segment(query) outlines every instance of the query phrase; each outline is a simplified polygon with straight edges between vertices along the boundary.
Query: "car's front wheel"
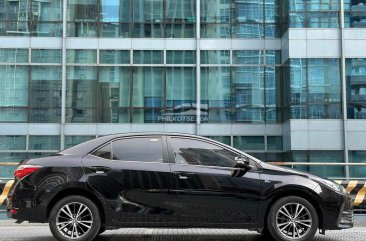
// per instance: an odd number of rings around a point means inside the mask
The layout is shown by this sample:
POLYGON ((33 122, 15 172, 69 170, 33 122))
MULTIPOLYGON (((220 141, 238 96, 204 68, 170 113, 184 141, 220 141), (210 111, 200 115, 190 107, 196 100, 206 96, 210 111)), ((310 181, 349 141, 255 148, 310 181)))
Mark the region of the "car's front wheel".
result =
POLYGON ((279 241, 305 241, 313 239, 319 226, 318 217, 316 210, 311 203, 304 199, 300 197, 294 196, 288 196, 280 199, 274 203, 269 212, 267 219, 267 224, 268 230, 273 238, 279 241))
POLYGON ((82 241, 93 240, 97 236, 101 226, 101 222, 98 209, 96 205, 89 199, 84 196, 69 196, 62 199, 54 206, 50 214, 49 223, 51 232, 56 239, 60 241, 66 241, 73 240, 82 241))

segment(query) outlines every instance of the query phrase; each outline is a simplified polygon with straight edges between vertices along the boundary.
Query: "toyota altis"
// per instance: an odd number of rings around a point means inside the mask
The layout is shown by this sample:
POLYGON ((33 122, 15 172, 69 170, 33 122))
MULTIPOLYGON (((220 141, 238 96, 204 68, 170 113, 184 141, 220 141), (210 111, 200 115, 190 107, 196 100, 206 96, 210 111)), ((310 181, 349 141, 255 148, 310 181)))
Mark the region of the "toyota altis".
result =
POLYGON ((318 230, 324 234, 326 230, 346 229, 353 227, 352 200, 343 187, 329 180, 291 169, 269 165, 249 155, 224 144, 205 138, 191 135, 164 133, 141 133, 137 134, 123 134, 106 136, 80 144, 50 157, 27 160, 22 162, 14 172, 15 180, 7 199, 7 215, 15 220, 49 224, 52 233, 56 239, 62 241, 75 240, 82 241, 91 240, 106 230, 124 227, 187 227, 248 229, 257 231, 281 241, 292 240, 300 241, 312 239, 318 230))

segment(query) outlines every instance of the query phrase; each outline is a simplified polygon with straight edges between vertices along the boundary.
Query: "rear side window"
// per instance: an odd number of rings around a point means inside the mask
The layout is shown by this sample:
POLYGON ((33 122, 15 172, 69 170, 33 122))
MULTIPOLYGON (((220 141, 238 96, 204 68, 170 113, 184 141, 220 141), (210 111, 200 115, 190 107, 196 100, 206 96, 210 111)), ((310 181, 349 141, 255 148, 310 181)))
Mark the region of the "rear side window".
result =
POLYGON ((112 142, 112 160, 128 161, 151 162, 156 162, 163 163, 162 144, 162 139, 159 137, 144 137, 142 138, 133 138, 123 139, 117 140, 112 142))

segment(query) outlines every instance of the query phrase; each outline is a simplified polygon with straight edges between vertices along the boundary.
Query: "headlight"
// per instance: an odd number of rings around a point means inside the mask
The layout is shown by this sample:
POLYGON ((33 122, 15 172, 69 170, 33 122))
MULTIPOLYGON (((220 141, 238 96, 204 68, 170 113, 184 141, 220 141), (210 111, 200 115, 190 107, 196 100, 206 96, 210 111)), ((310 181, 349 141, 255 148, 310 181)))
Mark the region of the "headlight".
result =
POLYGON ((338 192, 343 193, 347 193, 346 189, 343 186, 336 183, 332 181, 320 178, 315 179, 320 182, 330 188, 338 192))

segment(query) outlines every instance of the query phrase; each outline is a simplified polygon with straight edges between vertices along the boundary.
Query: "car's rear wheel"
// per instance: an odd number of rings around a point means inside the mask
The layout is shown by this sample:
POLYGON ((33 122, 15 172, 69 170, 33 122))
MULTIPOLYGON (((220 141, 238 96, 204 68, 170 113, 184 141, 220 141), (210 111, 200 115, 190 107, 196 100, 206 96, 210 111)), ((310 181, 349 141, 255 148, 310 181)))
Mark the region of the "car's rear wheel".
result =
POLYGON ((98 208, 91 200, 85 197, 81 196, 69 196, 60 200, 53 208, 50 214, 49 223, 51 232, 56 239, 60 241, 66 241, 73 240, 82 241, 93 240, 97 236, 101 226, 101 222, 98 208))
POLYGON ((280 199, 274 203, 269 212, 267 219, 267 224, 268 230, 273 238, 279 241, 299 241, 312 240, 314 237, 319 226, 318 217, 316 210, 311 203, 304 199, 300 197, 294 196, 288 196, 280 199))

